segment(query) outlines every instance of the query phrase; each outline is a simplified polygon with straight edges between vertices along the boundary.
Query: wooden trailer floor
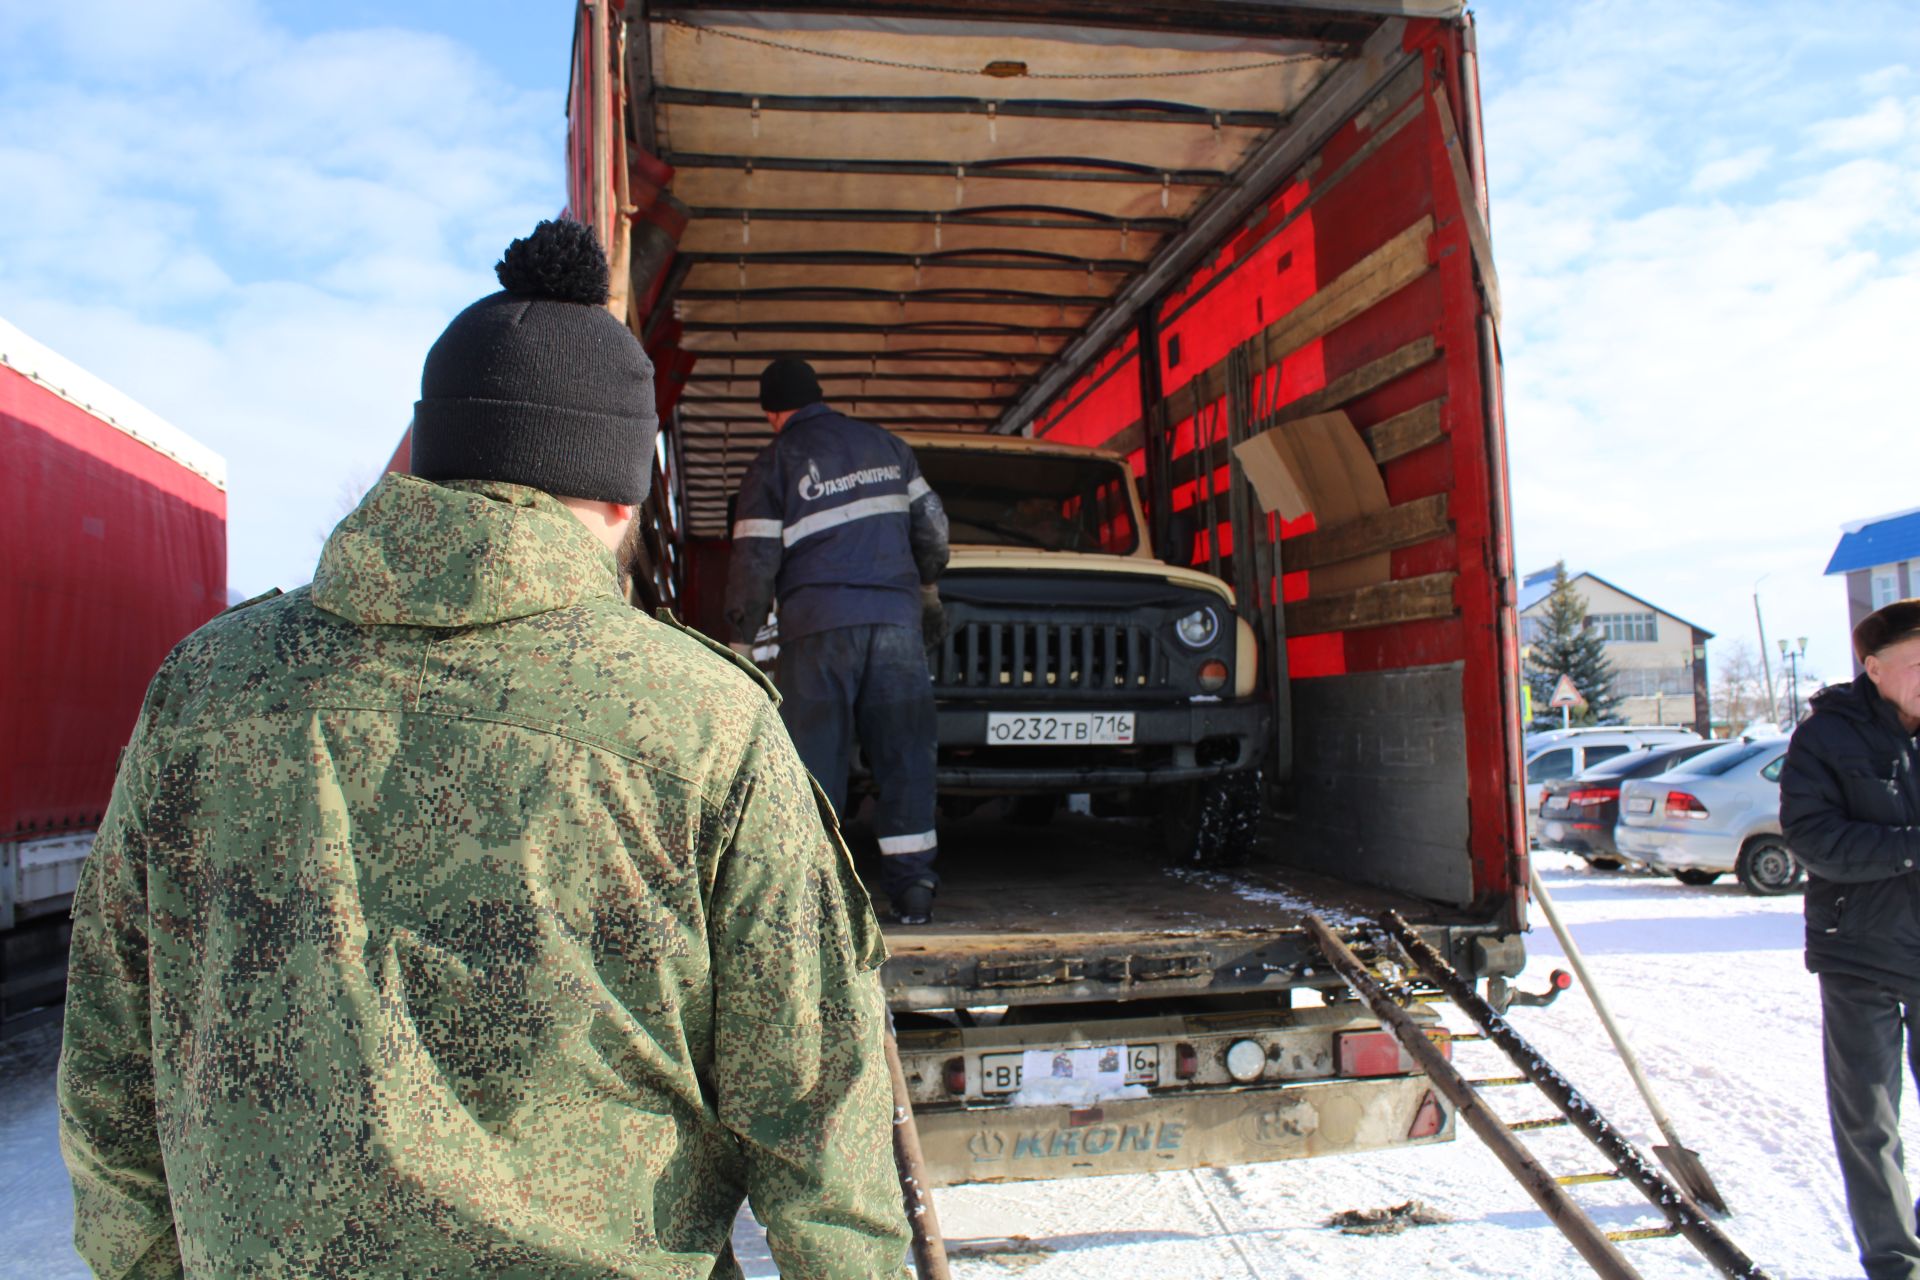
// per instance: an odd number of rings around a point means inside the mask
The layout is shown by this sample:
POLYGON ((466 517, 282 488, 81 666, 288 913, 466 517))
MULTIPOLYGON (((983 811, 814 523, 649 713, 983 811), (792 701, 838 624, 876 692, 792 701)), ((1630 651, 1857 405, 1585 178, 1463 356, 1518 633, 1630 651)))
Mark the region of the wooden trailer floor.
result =
MULTIPOLYGON (((1334 924, 1370 919, 1392 908, 1415 922, 1449 923, 1456 914, 1421 899, 1261 862, 1218 872, 1169 866, 1150 821, 1061 815, 1042 827, 981 818, 941 825, 940 887, 932 925, 913 927, 886 922, 885 933, 893 953, 978 951, 1070 940, 1094 946, 1108 940, 1256 933, 1298 928, 1307 914, 1318 913, 1334 924)), ((861 868, 877 891, 877 858, 862 857, 861 868)), ((872 847, 856 827, 854 848, 872 847)), ((885 921, 885 897, 876 891, 875 900, 885 921)))

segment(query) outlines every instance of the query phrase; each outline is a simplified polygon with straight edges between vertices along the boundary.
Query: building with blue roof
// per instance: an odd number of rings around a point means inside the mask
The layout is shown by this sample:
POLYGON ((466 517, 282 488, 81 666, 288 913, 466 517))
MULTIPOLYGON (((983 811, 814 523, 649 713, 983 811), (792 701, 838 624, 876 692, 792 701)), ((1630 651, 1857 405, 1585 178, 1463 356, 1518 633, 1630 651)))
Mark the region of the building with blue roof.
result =
POLYGON ((1846 524, 1824 574, 1845 576, 1851 629, 1866 616, 1886 604, 1920 595, 1920 507, 1846 524))

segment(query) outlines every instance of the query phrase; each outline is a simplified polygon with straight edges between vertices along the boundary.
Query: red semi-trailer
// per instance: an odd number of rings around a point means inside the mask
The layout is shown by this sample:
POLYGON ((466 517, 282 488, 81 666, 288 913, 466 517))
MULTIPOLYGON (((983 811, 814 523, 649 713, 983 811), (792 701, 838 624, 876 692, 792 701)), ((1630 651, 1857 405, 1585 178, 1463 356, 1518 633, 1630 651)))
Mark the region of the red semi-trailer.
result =
MULTIPOLYGON (((932 1179, 956 1184, 1291 1158, 1450 1139, 1455 1117, 1334 975, 1302 926, 1309 913, 1350 927, 1394 908, 1499 1002, 1523 962, 1526 873, 1497 284, 1489 239, 1472 21, 1455 0, 588 0, 577 6, 568 175, 571 211, 598 231, 616 266, 613 305, 662 368, 663 447, 634 594, 718 633, 734 490, 769 436, 755 377, 772 354, 803 355, 839 408, 894 429, 966 432, 942 497, 974 509, 943 588, 956 635, 935 664, 943 792, 941 891, 932 928, 891 928, 884 979, 932 1179), (1212 729, 1226 692, 1264 705, 1257 840, 1236 868, 1169 867, 1122 815, 1167 807, 1134 784, 1238 770, 1241 797, 1251 758, 1212 729), (1039 482, 1035 451, 1068 446, 1132 470, 1146 545, 1103 556, 991 543, 989 499, 1013 511, 1039 482), (1251 641, 1219 655, 1234 683, 1216 694, 1163 678, 1197 569, 1251 641), (1053 783, 1082 811, 1039 830, 962 818, 998 777, 1026 803, 1053 783), (995 739, 994 721, 1044 701, 1062 722, 1100 717, 1127 729, 1086 744, 995 739)), ((1101 499, 1090 492, 1053 513, 1068 520, 1101 499)))
POLYGON ((225 464, 217 454, 5 321, 0 321, 0 1032, 14 1031, 56 1010, 65 990, 66 911, 81 863, 110 796, 118 752, 130 736, 148 683, 171 646, 225 607, 225 464))

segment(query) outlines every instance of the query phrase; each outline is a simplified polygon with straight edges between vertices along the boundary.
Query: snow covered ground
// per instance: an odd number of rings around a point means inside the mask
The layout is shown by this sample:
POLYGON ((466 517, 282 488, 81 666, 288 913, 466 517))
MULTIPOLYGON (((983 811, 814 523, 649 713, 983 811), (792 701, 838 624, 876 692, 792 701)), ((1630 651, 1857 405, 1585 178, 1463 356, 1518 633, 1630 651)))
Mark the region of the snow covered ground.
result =
MULTIPOLYGON (((1662 879, 1590 872, 1575 861, 1550 854, 1540 859, 1544 876, 1685 1140, 1697 1150, 1735 1211, 1728 1233, 1779 1280, 1859 1276, 1825 1122, 1816 986, 1800 965, 1800 898, 1754 899, 1729 882, 1700 890, 1662 879)), ((1451 1145, 1402 1152, 1177 1174, 943 1189, 936 1200, 960 1280, 1167 1277, 1337 1280, 1350 1275, 1548 1278, 1588 1274, 1571 1249, 1475 1138, 1466 1131, 1451 1145), (1420 1199, 1447 1221, 1388 1236, 1345 1236, 1324 1224, 1336 1212, 1396 1205, 1420 1199)), ((67 1245, 69 1201, 54 1139, 53 1036, 31 1034, 0 1049, 0 1274, 59 1280, 87 1275, 67 1245)), ((1650 1145, 1655 1131, 1578 989, 1547 1009, 1516 1009, 1513 1023, 1635 1139, 1650 1145)), ((1625 1246, 1648 1279, 1713 1274, 1682 1241, 1667 1240, 1625 1246)), ((1628 1188, 1606 1184, 1574 1191, 1596 1220, 1610 1229, 1656 1218, 1628 1188)), ((1529 1143, 1555 1172, 1595 1171, 1604 1163, 1577 1135, 1549 1130, 1529 1143)), ((1537 989, 1562 957, 1544 925, 1531 938, 1527 987, 1537 989)), ((776 1275, 757 1230, 744 1218, 736 1242, 748 1276, 776 1275)), ((1461 1045, 1456 1059, 1470 1075, 1507 1074, 1491 1046, 1461 1045)), ((1528 1091, 1506 1090, 1494 1102, 1510 1119, 1546 1114, 1546 1104, 1528 1091)), ((1905 1132, 1909 1148, 1920 1152, 1920 1109, 1908 1089, 1905 1132)))

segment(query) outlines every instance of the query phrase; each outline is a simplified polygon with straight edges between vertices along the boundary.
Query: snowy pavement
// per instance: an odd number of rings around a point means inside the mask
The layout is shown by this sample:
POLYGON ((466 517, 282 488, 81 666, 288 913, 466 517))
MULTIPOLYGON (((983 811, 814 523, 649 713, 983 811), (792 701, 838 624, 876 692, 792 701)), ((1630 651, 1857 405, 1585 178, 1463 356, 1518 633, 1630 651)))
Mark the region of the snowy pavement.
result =
MULTIPOLYGON (((1544 877, 1685 1141, 1697 1150, 1735 1212, 1725 1229, 1778 1280, 1858 1276, 1824 1114, 1816 985, 1801 967, 1799 897, 1757 900, 1728 881, 1702 890, 1663 879, 1591 872, 1570 858, 1542 856, 1544 877)), ((1349 1275, 1546 1278, 1589 1274, 1563 1240, 1479 1142, 1464 1130, 1453 1144, 1407 1151, 1187 1173, 942 1189, 936 1199, 959 1280, 1157 1277, 1336 1280, 1349 1275), (1397 1205, 1419 1199, 1447 1221, 1388 1236, 1345 1236, 1324 1224, 1336 1213, 1397 1205)), ((70 1203, 54 1139, 54 1035, 33 1033, 0 1047, 0 1274, 59 1280, 88 1274, 67 1245, 70 1203)), ((1574 990, 1549 1009, 1515 1009, 1513 1023, 1635 1140, 1650 1145, 1655 1132, 1581 992, 1574 990)), ((1604 1228, 1651 1222, 1655 1214, 1627 1187, 1604 1184, 1573 1192, 1604 1228)), ((1624 1246, 1647 1278, 1713 1275, 1682 1241, 1667 1240, 1624 1246)), ((1528 1143, 1555 1172, 1590 1171, 1604 1164, 1582 1138, 1549 1130, 1528 1143)), ((1528 988, 1538 989, 1562 957, 1543 925, 1529 940, 1528 988)), ((776 1275, 757 1231, 745 1220, 735 1239, 748 1276, 776 1275)), ((1490 1045, 1460 1045, 1455 1058, 1469 1075, 1507 1074, 1504 1061, 1490 1045)), ((1496 1093, 1493 1104, 1512 1119, 1546 1114, 1547 1104, 1527 1090, 1496 1093)), ((1920 1151, 1920 1110, 1909 1083, 1904 1130, 1910 1150, 1920 1151)))

